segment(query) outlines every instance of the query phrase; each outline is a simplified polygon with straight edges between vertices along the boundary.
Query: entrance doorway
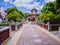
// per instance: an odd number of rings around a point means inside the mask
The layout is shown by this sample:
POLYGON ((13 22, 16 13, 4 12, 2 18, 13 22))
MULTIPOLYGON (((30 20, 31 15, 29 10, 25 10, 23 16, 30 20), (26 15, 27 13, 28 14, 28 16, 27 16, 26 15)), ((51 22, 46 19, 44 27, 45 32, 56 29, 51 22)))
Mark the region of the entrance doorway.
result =
POLYGON ((35 18, 28 18, 28 21, 36 21, 35 18))
POLYGON ((31 21, 30 17, 29 19, 28 17, 28 21, 31 21))
POLYGON ((36 21, 35 18, 32 18, 32 21, 36 21))

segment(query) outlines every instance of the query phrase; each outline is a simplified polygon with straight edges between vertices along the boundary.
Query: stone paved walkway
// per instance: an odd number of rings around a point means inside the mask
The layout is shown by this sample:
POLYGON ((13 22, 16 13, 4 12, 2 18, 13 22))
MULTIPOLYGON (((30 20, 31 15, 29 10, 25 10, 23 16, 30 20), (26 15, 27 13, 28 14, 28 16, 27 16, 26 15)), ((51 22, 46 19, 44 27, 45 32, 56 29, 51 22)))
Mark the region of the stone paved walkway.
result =
MULTIPOLYGON (((29 24, 22 24, 25 26, 23 31, 21 35, 20 34, 20 38, 17 44, 18 45, 60 45, 60 42, 48 34, 47 35, 48 31, 44 32, 45 31, 40 28, 39 29, 37 25, 29 24), (47 32, 47 33, 46 34, 46 32, 47 32)), ((17 38, 18 38, 18 37, 17 36, 17 38)))

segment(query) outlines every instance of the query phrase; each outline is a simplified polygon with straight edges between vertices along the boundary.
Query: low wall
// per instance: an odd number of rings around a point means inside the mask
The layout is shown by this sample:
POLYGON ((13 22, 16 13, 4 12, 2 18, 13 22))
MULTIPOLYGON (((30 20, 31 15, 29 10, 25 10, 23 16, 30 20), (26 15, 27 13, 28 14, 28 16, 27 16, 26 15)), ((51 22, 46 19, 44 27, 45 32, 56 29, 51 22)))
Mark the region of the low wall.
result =
POLYGON ((13 25, 12 23, 11 28, 11 30, 14 31, 19 29, 20 27, 21 29, 22 23, 18 23, 20 24, 15 24, 13 25))
POLYGON ((51 24, 51 30, 59 30, 60 24, 51 24))
POLYGON ((0 45, 6 40, 8 39, 10 34, 9 29, 11 28, 6 27, 8 28, 3 27, 5 28, 0 29, 0 45))
POLYGON ((46 24, 38 24, 39 26, 44 28, 48 30, 48 25, 46 24))
POLYGON ((48 24, 38 24, 40 27, 42 27, 50 31, 56 31, 59 30, 60 24, 50 24, 48 25, 48 24), (50 26, 48 27, 48 26, 50 26), (49 29, 48 28, 49 28, 49 29))
POLYGON ((44 28, 48 30, 48 25, 46 24, 44 24, 43 27, 44 28))
POLYGON ((14 31, 15 29, 15 25, 11 25, 11 30, 14 31))
POLYGON ((37 24, 41 27, 42 27, 42 24, 37 24))
POLYGON ((18 29, 22 27, 22 23, 18 25, 18 29))

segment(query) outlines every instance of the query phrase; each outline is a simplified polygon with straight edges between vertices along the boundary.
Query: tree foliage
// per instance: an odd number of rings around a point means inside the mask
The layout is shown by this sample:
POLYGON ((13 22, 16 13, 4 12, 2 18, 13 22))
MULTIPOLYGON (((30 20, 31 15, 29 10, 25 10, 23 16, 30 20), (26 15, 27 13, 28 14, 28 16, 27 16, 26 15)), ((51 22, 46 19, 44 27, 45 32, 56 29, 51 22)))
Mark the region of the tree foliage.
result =
POLYGON ((55 2, 49 2, 47 3, 43 6, 42 11, 43 12, 47 10, 52 12, 55 13, 55 2))
POLYGON ((17 11, 17 8, 15 7, 10 7, 12 8, 8 8, 7 11, 8 11, 7 15, 14 11, 17 11))
POLYGON ((56 21, 60 21, 60 13, 56 15, 55 18, 56 21))
POLYGON ((60 0, 56 0, 56 3, 57 5, 56 6, 58 10, 60 7, 60 0))
POLYGON ((58 9, 59 12, 60 8, 60 0, 57 0, 53 2, 49 2, 43 6, 42 11, 42 12, 39 17, 39 20, 45 20, 43 21, 47 20, 60 21, 60 13, 56 13, 58 9))
POLYGON ((50 11, 46 11, 44 12, 39 16, 39 20, 42 20, 40 21, 45 20, 43 21, 54 20, 55 19, 55 15, 50 11))
POLYGON ((8 20, 18 20, 23 18, 24 16, 23 12, 18 10, 16 7, 10 7, 12 8, 8 8, 7 11, 8 11, 7 16, 8 20))
POLYGON ((17 11, 13 11, 15 12, 12 12, 8 15, 7 16, 8 20, 17 20, 17 18, 22 19, 21 13, 20 15, 17 11))
POLYGON ((25 12, 25 17, 29 15, 29 13, 27 12, 25 12))

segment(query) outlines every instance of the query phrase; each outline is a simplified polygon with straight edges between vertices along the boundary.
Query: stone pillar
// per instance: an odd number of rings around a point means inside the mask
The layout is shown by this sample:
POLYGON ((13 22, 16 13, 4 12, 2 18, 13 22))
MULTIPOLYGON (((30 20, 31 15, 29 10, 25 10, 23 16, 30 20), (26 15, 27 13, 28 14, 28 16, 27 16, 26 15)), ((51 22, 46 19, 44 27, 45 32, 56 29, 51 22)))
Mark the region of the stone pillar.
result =
POLYGON ((15 25, 15 29, 17 32, 18 25, 15 25))
POLYGON ((9 33, 10 38, 11 36, 11 24, 9 24, 9 29, 10 27, 9 33))
POLYGON ((42 22, 42 27, 44 27, 44 19, 42 22))
POLYGON ((16 32, 18 28, 18 22, 16 22, 15 27, 16 32))
POLYGON ((60 28, 59 26, 58 36, 60 36, 60 28))
POLYGON ((51 28, 50 23, 49 21, 47 22, 48 26, 48 30, 49 32, 51 28))

